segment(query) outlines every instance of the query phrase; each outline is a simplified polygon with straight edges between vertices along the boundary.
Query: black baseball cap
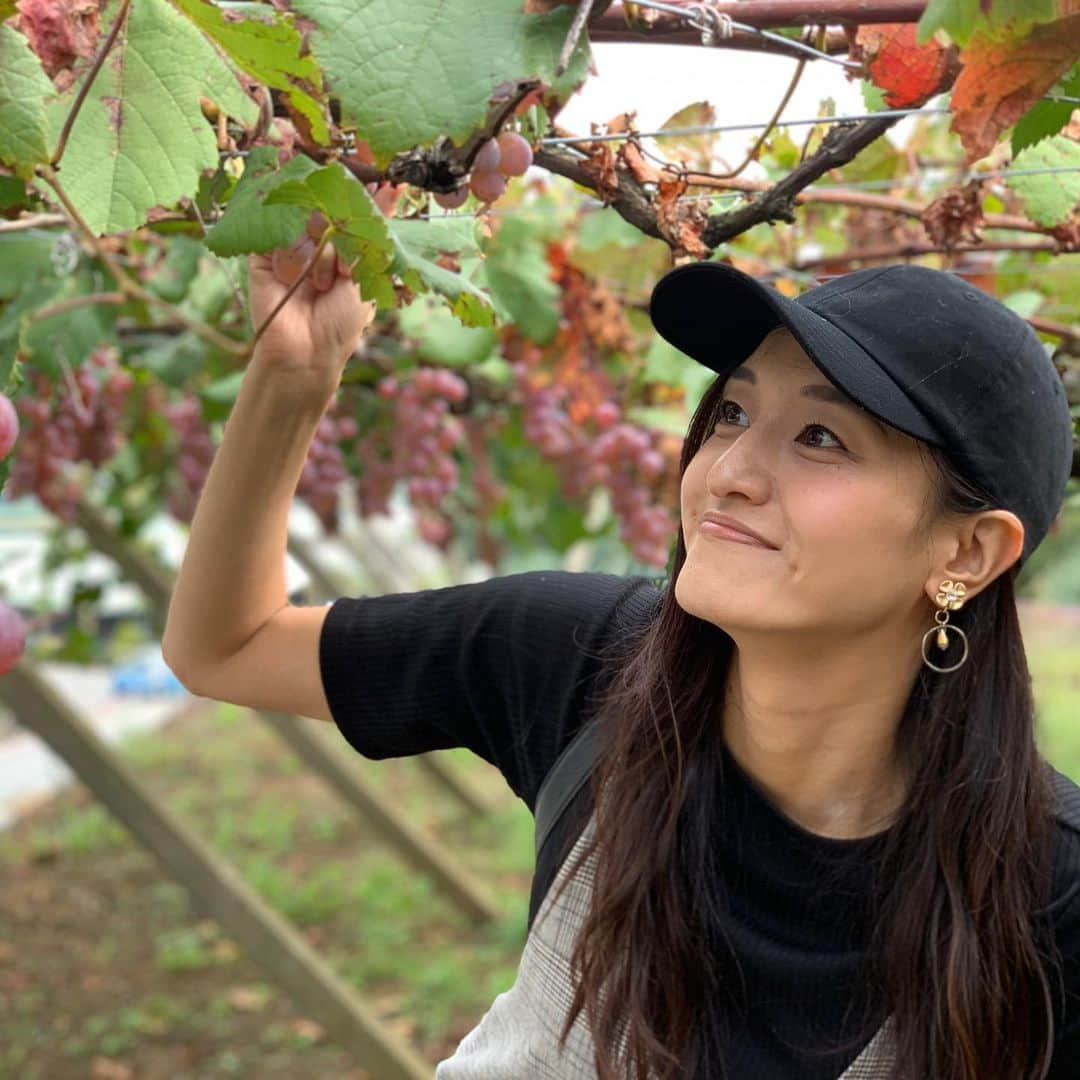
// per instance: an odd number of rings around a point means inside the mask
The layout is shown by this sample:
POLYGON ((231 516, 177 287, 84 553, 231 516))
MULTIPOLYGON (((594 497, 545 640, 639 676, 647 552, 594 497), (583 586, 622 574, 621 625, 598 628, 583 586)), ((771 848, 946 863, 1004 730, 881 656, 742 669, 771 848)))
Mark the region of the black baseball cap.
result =
POLYGON ((861 269, 836 277, 791 298, 733 266, 714 260, 676 266, 657 281, 650 296, 649 315, 658 333, 679 350, 723 376, 744 361, 770 330, 783 323, 830 382, 878 419, 907 434, 944 449, 960 473, 984 489, 996 507, 1014 512, 1026 529, 1021 565, 1045 536, 1062 507, 1073 458, 1073 423, 1061 377, 1030 323, 996 299, 950 272, 904 263, 861 269))

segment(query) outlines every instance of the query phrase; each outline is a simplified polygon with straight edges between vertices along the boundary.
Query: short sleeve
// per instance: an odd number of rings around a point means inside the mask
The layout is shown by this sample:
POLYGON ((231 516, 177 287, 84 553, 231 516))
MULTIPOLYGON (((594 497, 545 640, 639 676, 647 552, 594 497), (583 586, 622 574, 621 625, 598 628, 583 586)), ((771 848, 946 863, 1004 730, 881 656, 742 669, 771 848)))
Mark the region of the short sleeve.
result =
POLYGON ((548 769, 584 719, 583 712, 608 669, 602 658, 612 641, 649 613, 660 591, 647 578, 588 572, 530 571, 467 584, 373 597, 341 597, 331 604, 320 635, 319 660, 325 693, 336 725, 353 749, 369 759, 391 758, 463 746, 497 767, 513 791, 534 811, 536 794, 548 769))

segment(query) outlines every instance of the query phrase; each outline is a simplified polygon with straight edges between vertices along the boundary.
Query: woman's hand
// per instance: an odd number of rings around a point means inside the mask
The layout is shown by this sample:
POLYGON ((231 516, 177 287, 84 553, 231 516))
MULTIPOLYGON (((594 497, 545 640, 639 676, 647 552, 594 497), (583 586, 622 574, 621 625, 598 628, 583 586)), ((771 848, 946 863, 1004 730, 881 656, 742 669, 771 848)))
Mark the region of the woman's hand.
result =
MULTIPOLYGON (((250 362, 288 374, 290 381, 298 381, 304 392, 328 401, 337 390, 343 370, 375 314, 375 301, 363 302, 358 285, 352 281, 350 269, 328 240, 312 269, 258 337, 250 362)), ((248 257, 250 315, 256 332, 281 301, 318 245, 311 234, 320 235, 326 220, 317 211, 312 214, 305 236, 287 248, 248 257)))

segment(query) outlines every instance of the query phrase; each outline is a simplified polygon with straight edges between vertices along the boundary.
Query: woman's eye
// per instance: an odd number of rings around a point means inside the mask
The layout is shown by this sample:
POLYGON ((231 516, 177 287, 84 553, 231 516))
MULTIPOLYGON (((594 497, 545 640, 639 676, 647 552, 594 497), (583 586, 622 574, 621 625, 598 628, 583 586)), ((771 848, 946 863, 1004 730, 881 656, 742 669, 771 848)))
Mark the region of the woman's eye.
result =
MULTIPOLYGON (((813 422, 805 426, 804 431, 823 431, 838 445, 834 446, 811 443, 812 447, 820 449, 847 449, 836 434, 820 423, 813 422)), ((743 411, 738 403, 730 399, 723 399, 718 408, 718 414, 720 418, 716 426, 729 425, 733 423, 728 417, 727 406, 733 406, 739 411, 743 411)))

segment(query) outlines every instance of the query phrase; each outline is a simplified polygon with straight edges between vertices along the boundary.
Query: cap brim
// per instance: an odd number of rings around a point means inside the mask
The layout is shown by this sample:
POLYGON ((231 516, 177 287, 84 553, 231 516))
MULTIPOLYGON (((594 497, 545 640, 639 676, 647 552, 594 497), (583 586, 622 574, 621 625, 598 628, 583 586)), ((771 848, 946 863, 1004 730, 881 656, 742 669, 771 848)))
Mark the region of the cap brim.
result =
POLYGON ((724 376, 746 359, 770 330, 783 323, 822 373, 848 397, 884 422, 913 437, 944 447, 946 443, 930 422, 868 351, 827 319, 732 266, 709 260, 682 265, 668 272, 654 285, 649 304, 649 316, 658 333, 679 351, 724 376))

